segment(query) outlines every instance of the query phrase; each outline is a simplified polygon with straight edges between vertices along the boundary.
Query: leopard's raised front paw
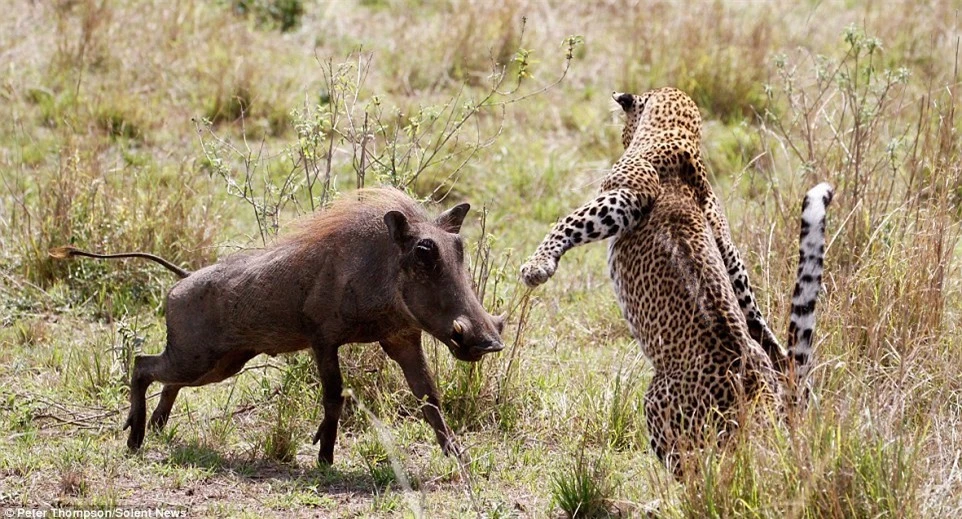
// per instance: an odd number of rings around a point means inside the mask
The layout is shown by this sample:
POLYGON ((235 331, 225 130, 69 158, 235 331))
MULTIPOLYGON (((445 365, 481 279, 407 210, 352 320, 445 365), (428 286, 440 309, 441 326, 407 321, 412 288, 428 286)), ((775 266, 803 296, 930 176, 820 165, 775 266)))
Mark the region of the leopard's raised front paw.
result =
POLYGON ((527 286, 532 288, 544 283, 554 274, 558 262, 548 258, 533 258, 521 267, 521 276, 523 281, 527 286))

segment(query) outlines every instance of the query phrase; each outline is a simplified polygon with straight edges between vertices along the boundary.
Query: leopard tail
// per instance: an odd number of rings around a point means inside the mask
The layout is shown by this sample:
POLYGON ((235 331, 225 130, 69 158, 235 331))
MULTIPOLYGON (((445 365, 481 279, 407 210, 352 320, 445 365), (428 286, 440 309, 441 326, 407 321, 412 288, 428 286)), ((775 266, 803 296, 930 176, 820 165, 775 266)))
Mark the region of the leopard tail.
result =
MULTIPOLYGON (((833 198, 833 189, 828 183, 822 183, 807 191, 802 206, 798 269, 796 283, 793 294, 787 346, 792 364, 792 371, 795 387, 801 389, 805 387, 806 378, 811 368, 813 356, 813 333, 815 325, 815 306, 821 289, 825 246, 825 235, 826 211, 833 198)), ((807 391, 802 390, 799 394, 805 395, 807 391)), ((805 400, 807 395, 799 399, 805 400)))

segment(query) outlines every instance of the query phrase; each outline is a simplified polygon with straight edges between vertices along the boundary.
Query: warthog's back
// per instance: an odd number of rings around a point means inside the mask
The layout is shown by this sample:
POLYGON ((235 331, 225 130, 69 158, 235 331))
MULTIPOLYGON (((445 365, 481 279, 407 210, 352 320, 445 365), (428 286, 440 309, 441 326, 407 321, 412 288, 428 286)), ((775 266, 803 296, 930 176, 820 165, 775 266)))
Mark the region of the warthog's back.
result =
POLYGON ((396 298, 397 254, 384 226, 383 215, 390 210, 403 211, 414 223, 425 219, 421 209, 409 198, 394 189, 364 191, 349 195, 331 207, 294 223, 292 232, 268 249, 240 253, 195 272, 175 285, 168 296, 167 320, 169 329, 193 335, 193 339, 212 343, 221 351, 243 348, 259 353, 274 354, 308 348, 310 337, 319 337, 331 343, 374 341, 388 329, 407 325, 394 307, 396 298))
POLYGON ((261 252, 243 255, 199 270, 175 285, 169 293, 167 301, 168 330, 196 334, 192 339, 212 343, 218 351, 240 348, 271 354, 302 349, 308 346, 302 313, 304 302, 314 274, 293 269, 291 247, 282 247, 261 252))

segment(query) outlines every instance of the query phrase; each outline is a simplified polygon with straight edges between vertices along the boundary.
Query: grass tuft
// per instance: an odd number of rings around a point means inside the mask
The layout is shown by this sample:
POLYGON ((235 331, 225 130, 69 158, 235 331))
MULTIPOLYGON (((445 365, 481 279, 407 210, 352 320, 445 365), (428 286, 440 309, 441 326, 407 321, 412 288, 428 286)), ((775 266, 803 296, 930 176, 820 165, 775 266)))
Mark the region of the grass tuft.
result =
POLYGON ((552 475, 551 482, 551 492, 554 504, 569 518, 599 518, 611 516, 611 502, 614 497, 615 487, 609 464, 603 457, 590 458, 583 450, 569 467, 552 475))
POLYGON ((68 469, 61 473, 59 483, 60 495, 70 497, 82 497, 86 495, 88 486, 86 478, 82 470, 76 469, 68 469))

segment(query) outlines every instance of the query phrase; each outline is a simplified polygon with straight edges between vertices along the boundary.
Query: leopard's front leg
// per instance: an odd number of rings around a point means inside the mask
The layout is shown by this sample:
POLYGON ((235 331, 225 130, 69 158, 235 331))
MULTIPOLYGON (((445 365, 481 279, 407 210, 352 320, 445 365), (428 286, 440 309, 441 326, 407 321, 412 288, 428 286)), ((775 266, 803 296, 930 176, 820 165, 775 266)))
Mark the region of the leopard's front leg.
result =
POLYGON ((534 287, 544 283, 554 274, 561 256, 573 247, 618 236, 634 227, 644 216, 650 208, 653 199, 631 189, 622 188, 606 191, 555 224, 551 232, 547 235, 531 258, 521 268, 521 276, 527 286, 534 287))

